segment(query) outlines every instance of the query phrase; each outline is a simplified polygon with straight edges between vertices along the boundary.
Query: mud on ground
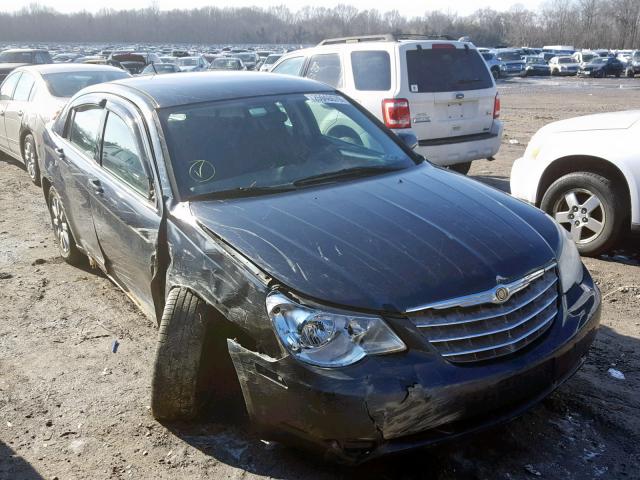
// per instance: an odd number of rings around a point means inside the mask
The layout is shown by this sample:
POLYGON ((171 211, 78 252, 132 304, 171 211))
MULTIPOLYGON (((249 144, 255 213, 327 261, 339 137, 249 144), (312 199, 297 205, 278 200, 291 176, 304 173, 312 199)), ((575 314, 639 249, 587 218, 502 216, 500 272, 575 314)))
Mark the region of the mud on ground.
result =
MULTIPOLYGON (((129 479, 274 478, 278 479, 371 478, 492 479, 556 478, 581 480, 595 478, 640 478, 640 256, 637 239, 628 239, 613 256, 584 260, 604 292, 602 327, 585 366, 575 376, 541 404, 516 421, 464 441, 372 462, 354 470, 319 463, 313 456, 299 454, 277 444, 265 443, 251 434, 246 426, 207 421, 196 425, 161 425, 152 419, 148 405, 150 377, 157 330, 111 282, 96 272, 69 267, 57 255, 41 191, 31 184, 21 165, 0 155, 0 479, 129 479), (623 373, 624 380, 611 377, 611 368, 623 373), (114 339, 120 343, 117 353, 111 353, 114 339)), ((640 107, 640 80, 545 80, 501 81, 502 111, 506 133, 501 151, 494 162, 476 162, 470 174, 477 179, 506 190, 512 161, 522 154, 531 134, 548 122, 577 115, 640 107)))

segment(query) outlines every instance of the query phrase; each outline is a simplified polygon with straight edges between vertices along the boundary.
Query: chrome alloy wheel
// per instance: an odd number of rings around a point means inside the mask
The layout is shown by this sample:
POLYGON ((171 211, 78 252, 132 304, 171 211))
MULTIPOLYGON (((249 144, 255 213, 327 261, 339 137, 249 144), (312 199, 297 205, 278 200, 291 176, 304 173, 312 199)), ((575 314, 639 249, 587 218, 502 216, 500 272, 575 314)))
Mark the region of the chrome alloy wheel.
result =
POLYGON ((35 179, 37 174, 36 169, 36 154, 35 149, 31 141, 27 141, 24 145, 24 152, 23 156, 26 168, 29 175, 32 179, 35 179))
POLYGON ((568 191, 555 203, 553 210, 553 215, 556 221, 569 231, 574 241, 578 244, 585 244, 593 241, 603 232, 606 220, 605 210, 601 199, 594 193, 588 190, 580 188, 576 188, 568 191))
POLYGON ((54 232, 60 248, 65 255, 70 254, 70 236, 68 223, 58 195, 54 195, 51 200, 51 215, 54 232))

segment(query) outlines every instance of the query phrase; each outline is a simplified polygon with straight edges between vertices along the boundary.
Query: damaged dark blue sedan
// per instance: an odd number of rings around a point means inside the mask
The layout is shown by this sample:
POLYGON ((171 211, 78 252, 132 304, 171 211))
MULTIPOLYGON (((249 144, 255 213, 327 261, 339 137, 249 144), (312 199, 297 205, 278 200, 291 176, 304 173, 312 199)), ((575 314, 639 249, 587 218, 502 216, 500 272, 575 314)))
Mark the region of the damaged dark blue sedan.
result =
POLYGON ((328 458, 351 463, 464 435, 517 416, 569 378, 583 362, 600 322, 600 294, 565 231, 540 211, 488 186, 432 165, 411 151, 416 137, 393 135, 366 111, 330 87, 306 79, 268 74, 185 73, 123 80, 91 87, 77 94, 48 129, 42 149, 44 191, 61 255, 71 263, 86 261, 102 270, 160 325, 152 387, 152 412, 159 419, 192 419, 206 403, 222 410, 235 390, 262 436, 321 450, 328 458))

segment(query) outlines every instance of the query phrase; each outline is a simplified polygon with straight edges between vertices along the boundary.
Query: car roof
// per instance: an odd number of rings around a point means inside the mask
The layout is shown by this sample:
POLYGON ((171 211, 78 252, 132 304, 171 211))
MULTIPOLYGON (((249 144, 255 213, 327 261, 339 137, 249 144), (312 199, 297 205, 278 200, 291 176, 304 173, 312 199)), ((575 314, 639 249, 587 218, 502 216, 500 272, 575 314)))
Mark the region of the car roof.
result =
POLYGON ((196 103, 235 99, 265 95, 274 95, 296 93, 327 92, 334 92, 333 87, 311 80, 293 76, 268 73, 248 72, 226 72, 210 71, 208 72, 167 74, 158 76, 134 77, 96 85, 87 88, 82 92, 111 92, 122 95, 127 90, 143 95, 147 100, 151 108, 163 108, 196 103))
POLYGON ((40 74, 46 74, 70 72, 95 71, 123 71, 120 69, 115 67, 104 65, 87 64, 79 63, 64 63, 60 64, 47 64, 33 65, 21 67, 19 70, 32 72, 40 74))

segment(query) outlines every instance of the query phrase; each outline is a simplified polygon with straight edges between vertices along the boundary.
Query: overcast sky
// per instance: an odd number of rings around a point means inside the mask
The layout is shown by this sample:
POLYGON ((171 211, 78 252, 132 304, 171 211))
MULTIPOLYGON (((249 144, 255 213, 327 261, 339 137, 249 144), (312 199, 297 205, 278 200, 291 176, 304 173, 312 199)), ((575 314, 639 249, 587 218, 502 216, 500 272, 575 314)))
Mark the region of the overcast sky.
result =
MULTIPOLYGON (((351 5, 359 9, 376 8, 381 11, 396 9, 406 16, 417 16, 433 10, 450 11, 465 15, 483 7, 491 7, 498 10, 506 10, 515 4, 520 3, 532 9, 540 4, 542 0, 524 0, 520 1, 508 0, 397 0, 392 2, 377 0, 324 0, 320 2, 309 0, 207 0, 157 0, 158 7, 163 10, 178 8, 192 8, 206 6, 260 6, 285 5, 293 10, 297 10, 307 5, 321 5, 327 7, 332 7, 340 3, 351 5)), ((96 11, 104 7, 116 9, 145 8, 151 4, 151 0, 93 0, 89 1, 67 0, 36 0, 41 5, 48 5, 62 12, 72 12, 82 10, 96 11)), ((12 11, 17 10, 34 2, 34 0, 0 0, 0 11, 12 11)))

